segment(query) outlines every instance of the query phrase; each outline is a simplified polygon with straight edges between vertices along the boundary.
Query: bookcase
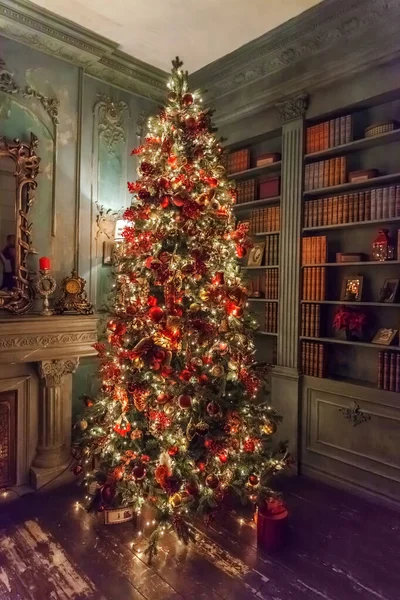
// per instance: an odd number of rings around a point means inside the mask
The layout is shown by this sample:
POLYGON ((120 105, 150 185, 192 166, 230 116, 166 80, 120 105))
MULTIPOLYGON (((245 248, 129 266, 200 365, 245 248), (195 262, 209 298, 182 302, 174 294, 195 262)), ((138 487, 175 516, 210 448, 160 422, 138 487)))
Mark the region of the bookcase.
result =
POLYGON ((273 365, 276 361, 276 341, 278 333, 279 290, 279 259, 280 217, 281 150, 282 142, 280 129, 263 136, 257 137, 228 148, 227 169, 229 177, 236 182, 236 203, 234 210, 237 220, 249 223, 249 233, 253 240, 255 246, 242 261, 242 267, 249 292, 249 305, 258 322, 259 327, 256 336, 256 361, 273 365))
POLYGON ((304 185, 302 215, 302 235, 300 303, 300 368, 304 375, 347 382, 391 392, 400 392, 400 348, 399 344, 400 314, 400 298, 397 287, 400 274, 400 111, 400 100, 372 101, 367 105, 346 109, 337 114, 306 123, 304 166, 304 185), (386 230, 393 249, 390 261, 374 256, 373 246, 381 230, 386 230))

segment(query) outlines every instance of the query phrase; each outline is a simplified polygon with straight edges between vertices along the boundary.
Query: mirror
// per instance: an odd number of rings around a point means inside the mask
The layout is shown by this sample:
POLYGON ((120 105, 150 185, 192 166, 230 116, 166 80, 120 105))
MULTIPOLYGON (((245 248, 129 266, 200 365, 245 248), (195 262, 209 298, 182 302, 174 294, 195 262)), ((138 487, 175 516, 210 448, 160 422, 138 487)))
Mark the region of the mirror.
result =
POLYGON ((37 138, 31 133, 30 143, 24 143, 17 139, 9 143, 4 137, 0 137, 0 308, 6 309, 15 314, 20 314, 28 311, 33 302, 34 295, 28 272, 27 261, 29 254, 34 252, 31 243, 31 226, 28 221, 28 213, 33 202, 40 159, 36 156, 37 138))

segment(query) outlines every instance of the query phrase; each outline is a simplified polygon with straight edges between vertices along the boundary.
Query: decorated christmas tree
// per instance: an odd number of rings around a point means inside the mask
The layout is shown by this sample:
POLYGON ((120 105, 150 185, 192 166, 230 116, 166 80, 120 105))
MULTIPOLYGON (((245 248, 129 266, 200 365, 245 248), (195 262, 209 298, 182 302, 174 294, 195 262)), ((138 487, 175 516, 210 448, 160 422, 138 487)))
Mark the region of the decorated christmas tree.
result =
POLYGON ((166 528, 172 528, 185 543, 192 537, 191 518, 200 514, 208 518, 235 495, 256 505, 271 494, 270 477, 285 465, 286 457, 284 447, 273 440, 279 418, 265 400, 259 378, 254 369, 254 346, 252 338, 256 323, 247 310, 247 290, 241 279, 237 257, 243 257, 250 245, 244 223, 236 228, 232 210, 236 194, 225 176, 220 141, 215 137, 209 109, 204 109, 199 94, 188 92, 188 78, 177 58, 173 63, 166 108, 149 120, 148 133, 143 144, 132 152, 139 157, 138 180, 128 185, 133 197, 131 206, 124 213, 123 241, 117 249, 116 278, 105 341, 95 345, 100 358, 101 393, 96 399, 86 398, 87 410, 80 423, 80 463, 74 471, 87 485, 91 508, 102 509, 113 506, 132 506, 139 513, 145 503, 154 509, 155 528, 149 544, 152 553, 159 535, 166 528))

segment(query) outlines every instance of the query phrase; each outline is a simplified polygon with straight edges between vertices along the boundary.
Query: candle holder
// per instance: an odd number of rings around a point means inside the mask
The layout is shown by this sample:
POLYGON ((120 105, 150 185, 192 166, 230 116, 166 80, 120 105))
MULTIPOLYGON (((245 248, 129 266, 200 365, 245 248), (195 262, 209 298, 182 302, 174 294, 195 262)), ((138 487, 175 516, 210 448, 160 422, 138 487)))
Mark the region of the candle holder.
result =
POLYGON ((35 287, 37 291, 43 298, 43 309, 40 314, 44 316, 50 316, 54 314, 50 307, 49 302, 49 298, 54 292, 56 288, 56 283, 55 279, 51 276, 48 269, 40 269, 40 276, 36 282, 35 287))

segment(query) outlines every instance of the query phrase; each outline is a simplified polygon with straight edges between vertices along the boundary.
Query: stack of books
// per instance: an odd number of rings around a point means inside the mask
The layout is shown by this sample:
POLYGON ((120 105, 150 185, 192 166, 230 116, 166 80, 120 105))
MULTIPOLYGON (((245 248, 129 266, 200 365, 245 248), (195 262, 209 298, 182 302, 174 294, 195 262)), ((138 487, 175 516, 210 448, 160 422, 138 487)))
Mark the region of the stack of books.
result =
POLYGON ((256 179, 250 179, 236 183, 236 203, 239 204, 250 202, 256 199, 256 179))
POLYGON ((266 271, 265 290, 265 299, 278 299, 279 279, 279 269, 271 269, 266 271))
POLYGON ((378 353, 378 388, 395 392, 400 392, 400 353, 387 351, 385 352, 382 351, 378 353))
POLYGON ((301 336, 306 337, 320 337, 321 310, 321 306, 318 304, 310 304, 301 304, 301 336))
POLYGON ((266 237, 265 254, 265 264, 268 266, 274 266, 279 264, 279 234, 274 234, 266 237))
POLYGON ((303 269, 303 279, 302 298, 303 300, 320 301, 325 300, 326 267, 308 267, 303 269))
POLYGON ((250 153, 249 149, 244 149, 230 153, 227 157, 227 173, 231 174, 249 169, 250 165, 250 153))
POLYGON ((279 231, 280 227, 280 209, 279 205, 274 207, 269 207, 257 210, 251 211, 250 216, 250 233, 257 233, 272 232, 279 231))
POLYGON ((393 185, 332 197, 305 202, 304 221, 304 226, 309 227, 348 223, 382 219, 400 217, 400 185, 393 185))
POLYGON ((327 262, 327 240, 326 236, 315 236, 313 237, 307 237, 303 238, 302 243, 302 265, 319 264, 327 262))
POLYGON ((321 378, 325 377, 326 371, 325 348, 324 344, 313 342, 302 342, 301 363, 303 374, 321 378))
POLYGON ((266 302, 265 321, 265 331, 269 333, 277 333, 278 309, 278 303, 272 303, 266 302))
POLYGON ((330 120, 307 128, 306 139, 306 152, 307 154, 321 151, 351 142, 353 138, 353 124, 351 115, 347 115, 345 116, 330 120))
POLYGON ((347 177, 347 157, 337 157, 325 161, 321 161, 306 165, 305 170, 305 191, 310 191, 316 189, 338 185, 346 183, 347 177))

